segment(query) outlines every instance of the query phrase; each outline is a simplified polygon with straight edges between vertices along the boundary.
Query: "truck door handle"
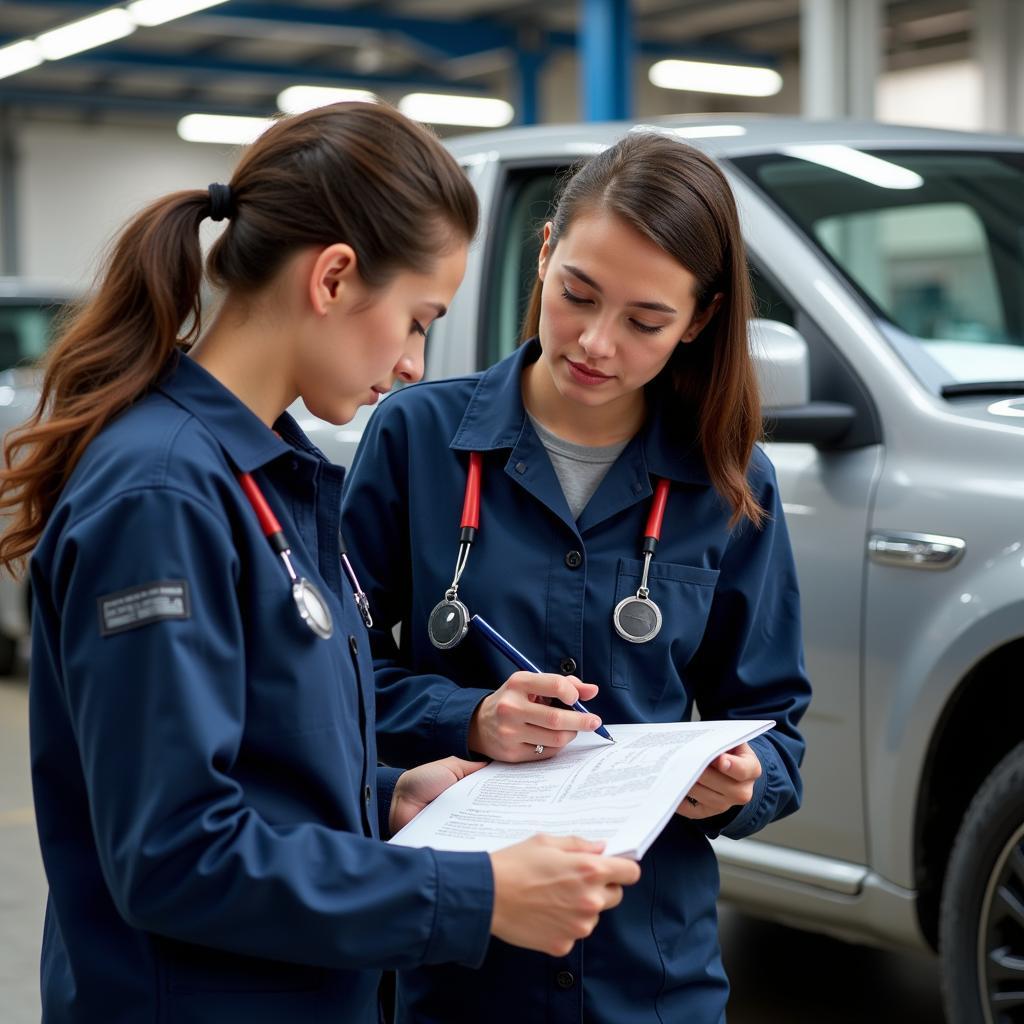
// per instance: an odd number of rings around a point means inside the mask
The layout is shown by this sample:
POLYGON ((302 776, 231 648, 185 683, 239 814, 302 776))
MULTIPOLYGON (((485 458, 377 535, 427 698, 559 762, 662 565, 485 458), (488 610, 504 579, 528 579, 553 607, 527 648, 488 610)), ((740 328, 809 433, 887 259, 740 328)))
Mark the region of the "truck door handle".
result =
POLYGON ((905 532, 877 532, 870 535, 868 547, 870 560, 880 564, 908 568, 931 570, 945 570, 953 568, 963 557, 966 546, 964 539, 953 537, 905 532))

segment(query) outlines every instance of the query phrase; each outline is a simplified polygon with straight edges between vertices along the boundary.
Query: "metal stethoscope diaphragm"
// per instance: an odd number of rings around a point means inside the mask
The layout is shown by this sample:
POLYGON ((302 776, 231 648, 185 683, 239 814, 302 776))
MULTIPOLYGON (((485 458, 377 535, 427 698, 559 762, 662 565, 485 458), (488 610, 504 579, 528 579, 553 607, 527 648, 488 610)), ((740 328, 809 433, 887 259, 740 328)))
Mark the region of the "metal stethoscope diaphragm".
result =
MULTIPOLYGON (((308 579, 297 574, 291 560, 291 548, 274 513, 252 475, 248 473, 238 473, 238 480, 258 519, 262 530, 273 550, 279 555, 291 584, 291 593, 299 618, 318 638, 329 639, 333 636, 334 624, 329 605, 320 590, 308 579)), ((353 588, 353 594, 358 610, 368 630, 372 625, 368 600, 360 585, 349 560, 339 531, 339 551, 341 562, 353 588)))
MULTIPOLYGON (((467 565, 471 547, 479 528, 482 455, 478 452, 471 452, 460 529, 460 542, 453 579, 442 600, 432 610, 428 618, 427 629, 430 641, 437 649, 448 650, 457 646, 468 633, 472 613, 458 597, 459 584, 467 565)), ((617 634, 629 643, 642 644, 654 639, 659 633, 663 623, 661 610, 651 598, 648 584, 651 562, 659 541, 670 487, 669 480, 658 478, 646 524, 641 549, 643 567, 641 582, 636 594, 617 602, 612 615, 612 623, 617 634)))

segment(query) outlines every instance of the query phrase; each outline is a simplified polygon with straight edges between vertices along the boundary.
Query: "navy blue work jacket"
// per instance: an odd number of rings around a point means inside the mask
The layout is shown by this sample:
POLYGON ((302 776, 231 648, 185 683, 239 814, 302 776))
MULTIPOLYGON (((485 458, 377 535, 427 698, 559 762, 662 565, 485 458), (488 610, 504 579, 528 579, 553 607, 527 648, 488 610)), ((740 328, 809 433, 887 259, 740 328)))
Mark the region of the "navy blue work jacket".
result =
POLYGON ((487 946, 494 894, 489 859, 391 847, 377 839, 397 773, 376 767, 371 659, 364 628, 339 567, 338 533, 342 472, 324 459, 286 414, 272 431, 198 364, 181 355, 157 388, 93 440, 61 496, 31 561, 34 601, 30 704, 32 770, 37 821, 49 891, 42 950, 43 1021, 109 1024, 282 1023, 364 1024, 377 1021, 378 969, 451 961, 479 964, 487 946), (332 640, 319 639, 299 620, 286 576, 236 478, 236 470, 252 472, 291 542, 293 565, 325 594, 336 626, 332 640))
POLYGON ((627 445, 576 522, 570 512, 550 461, 523 408, 520 383, 523 367, 540 353, 535 340, 481 375, 409 387, 388 398, 372 418, 346 485, 343 522, 377 621, 371 635, 377 681, 378 742, 384 761, 405 766, 455 752, 466 757, 468 724, 478 703, 515 670, 509 662, 471 632, 459 647, 445 653, 430 646, 426 618, 452 581, 469 451, 484 453, 480 526, 458 594, 545 671, 573 673, 602 687, 588 707, 609 723, 688 721, 696 702, 704 719, 773 718, 778 727, 752 744, 764 768, 751 804, 701 824, 675 816, 643 860, 641 880, 568 957, 555 959, 493 942, 484 966, 476 972, 450 966, 405 972, 400 977, 400 1020, 422 1022, 650 1024, 712 1024, 722 1019, 728 990, 717 942, 717 866, 708 835, 747 836, 798 807, 803 743, 796 726, 810 696, 802 655, 797 581, 773 470, 763 451, 756 450, 748 473, 754 492, 769 516, 763 528, 729 527, 729 511, 715 492, 691 439, 675 435, 663 413, 674 398, 655 395, 645 429, 627 445), (660 544, 651 567, 649 592, 664 614, 664 626, 654 641, 638 646, 618 638, 612 626, 612 608, 640 586, 642 535, 652 496, 652 475, 672 481, 660 544), (390 628, 402 622, 398 648, 390 628))

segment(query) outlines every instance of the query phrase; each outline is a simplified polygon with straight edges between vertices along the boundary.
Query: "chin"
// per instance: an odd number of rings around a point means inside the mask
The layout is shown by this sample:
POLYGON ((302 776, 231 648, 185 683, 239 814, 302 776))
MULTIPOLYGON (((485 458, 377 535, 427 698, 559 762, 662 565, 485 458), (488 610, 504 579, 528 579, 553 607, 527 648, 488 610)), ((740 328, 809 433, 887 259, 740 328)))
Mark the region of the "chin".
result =
POLYGON ((307 398, 302 397, 307 410, 315 417, 336 426, 340 426, 348 423, 354 418, 361 404, 353 399, 336 399, 332 402, 316 403, 307 398))

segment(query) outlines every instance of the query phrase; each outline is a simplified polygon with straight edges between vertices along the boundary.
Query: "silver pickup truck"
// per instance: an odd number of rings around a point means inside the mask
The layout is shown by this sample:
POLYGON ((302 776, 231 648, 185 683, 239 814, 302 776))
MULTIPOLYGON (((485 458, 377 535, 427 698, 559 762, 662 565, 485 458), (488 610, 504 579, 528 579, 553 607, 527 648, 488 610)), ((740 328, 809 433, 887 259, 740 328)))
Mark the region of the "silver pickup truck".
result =
MULTIPOLYGON (((1024 140, 850 123, 812 124, 792 119, 669 120, 645 126, 702 147, 719 161, 736 191, 760 308, 751 333, 764 394, 768 451, 777 471, 800 574, 808 667, 816 692, 804 725, 808 743, 803 810, 750 840, 716 842, 726 899, 750 913, 872 944, 939 949, 950 1024, 1024 1022, 1024 459, 1024 140)), ((539 234, 560 174, 575 161, 610 144, 632 124, 591 124, 529 128, 461 138, 449 143, 480 193, 483 225, 450 315, 430 329, 426 355, 428 378, 462 374, 487 366, 512 350, 535 265, 539 234)), ((336 461, 349 463, 369 412, 339 429, 297 408, 293 411, 316 442, 336 461)))

